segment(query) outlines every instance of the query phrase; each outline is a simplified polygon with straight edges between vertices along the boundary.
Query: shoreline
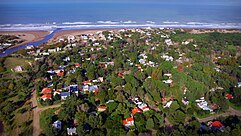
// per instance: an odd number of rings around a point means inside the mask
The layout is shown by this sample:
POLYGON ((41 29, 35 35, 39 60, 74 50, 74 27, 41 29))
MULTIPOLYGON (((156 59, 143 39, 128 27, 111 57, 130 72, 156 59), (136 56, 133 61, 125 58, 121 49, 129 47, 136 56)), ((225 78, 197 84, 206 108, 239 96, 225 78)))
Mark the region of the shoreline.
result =
MULTIPOLYGON (((146 29, 141 27, 128 28, 122 27, 124 28, 99 28, 93 29, 95 28, 85 29, 63 29, 57 32, 55 32, 53 37, 47 41, 47 43, 52 44, 58 42, 59 39, 62 38, 66 37, 70 35, 77 36, 77 35, 86 34, 94 34, 95 32, 102 31, 117 31, 123 29, 146 29)), ((36 30, 32 31, 0 31, 0 34, 8 34, 17 36, 20 35, 24 35, 26 36, 22 37, 25 41, 25 42, 12 46, 4 50, 3 52, 8 49, 24 45, 42 40, 48 35, 50 31, 39 30, 36 30)), ((241 33, 241 29, 229 28, 231 29, 221 28, 223 29, 217 28, 162 28, 160 29, 168 30, 172 29, 173 30, 177 29, 180 30, 193 34, 199 34, 215 32, 226 33, 241 33)))
POLYGON ((48 35, 49 33, 48 31, 38 30, 40 31, 33 30, 35 31, 0 31, 0 35, 12 35, 16 36, 20 38, 20 40, 24 40, 24 42, 11 46, 6 49, 9 49, 15 47, 24 45, 29 43, 38 41, 44 39, 44 37, 48 35))

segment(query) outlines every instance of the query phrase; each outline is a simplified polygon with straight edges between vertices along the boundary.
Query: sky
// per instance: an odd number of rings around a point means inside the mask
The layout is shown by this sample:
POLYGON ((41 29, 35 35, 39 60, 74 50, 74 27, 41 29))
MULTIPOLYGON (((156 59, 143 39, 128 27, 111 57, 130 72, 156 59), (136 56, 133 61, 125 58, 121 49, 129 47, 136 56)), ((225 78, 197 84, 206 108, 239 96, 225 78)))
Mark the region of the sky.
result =
POLYGON ((4 4, 14 4, 27 3, 31 4, 44 3, 155 3, 176 4, 194 4, 211 5, 237 5, 241 6, 241 0, 1 0, 1 3, 4 4))

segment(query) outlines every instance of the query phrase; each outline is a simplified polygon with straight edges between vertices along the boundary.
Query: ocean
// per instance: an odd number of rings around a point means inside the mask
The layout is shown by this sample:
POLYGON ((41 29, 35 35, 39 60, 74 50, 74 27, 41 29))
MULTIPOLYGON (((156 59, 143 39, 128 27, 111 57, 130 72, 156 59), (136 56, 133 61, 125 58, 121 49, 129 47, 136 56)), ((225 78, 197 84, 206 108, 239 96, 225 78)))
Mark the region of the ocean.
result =
POLYGON ((28 3, 8 4, 4 3, 0 4, 0 30, 52 30, 57 28, 70 29, 102 28, 139 27, 169 27, 200 28, 241 28, 241 5, 226 5, 222 4, 218 5, 206 4, 199 4, 183 3, 185 4, 165 3, 131 3, 126 2, 118 3, 113 2, 99 3, 88 2, 72 3, 63 3, 28 3))

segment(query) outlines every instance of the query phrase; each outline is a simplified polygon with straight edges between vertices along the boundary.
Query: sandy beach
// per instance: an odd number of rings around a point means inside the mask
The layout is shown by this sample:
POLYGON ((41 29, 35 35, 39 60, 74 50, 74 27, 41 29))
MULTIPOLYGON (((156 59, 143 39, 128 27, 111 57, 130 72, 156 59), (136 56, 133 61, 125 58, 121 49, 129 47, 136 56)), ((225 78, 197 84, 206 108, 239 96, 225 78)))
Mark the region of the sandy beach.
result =
POLYGON ((14 31, 12 32, 0 31, 0 35, 13 35, 18 37, 22 40, 23 40, 25 41, 21 43, 10 47, 11 48, 17 46, 26 44, 32 42, 38 41, 44 39, 45 36, 49 34, 49 32, 47 31, 14 31))
MULTIPOLYGON (((23 45, 28 43, 38 41, 44 39, 45 36, 49 34, 49 32, 47 31, 14 31, 12 32, 0 31, 0 35, 14 35, 20 37, 20 39, 24 40, 24 42, 20 44, 14 45, 16 46, 11 46, 10 48, 17 46, 23 45)), ((99 28, 101 29, 86 29, 68 30, 62 30, 58 32, 55 33, 53 38, 48 41, 49 44, 56 43, 61 38, 66 38, 70 35, 77 36, 77 35, 86 34, 93 34, 99 31, 117 31, 121 29, 126 29, 124 28, 107 28, 103 29, 99 28)), ((198 34, 215 32, 226 33, 241 33, 241 30, 239 29, 207 29, 189 28, 182 28, 183 31, 188 32, 194 34, 198 34)), ((129 27, 128 29, 130 29, 129 27)))

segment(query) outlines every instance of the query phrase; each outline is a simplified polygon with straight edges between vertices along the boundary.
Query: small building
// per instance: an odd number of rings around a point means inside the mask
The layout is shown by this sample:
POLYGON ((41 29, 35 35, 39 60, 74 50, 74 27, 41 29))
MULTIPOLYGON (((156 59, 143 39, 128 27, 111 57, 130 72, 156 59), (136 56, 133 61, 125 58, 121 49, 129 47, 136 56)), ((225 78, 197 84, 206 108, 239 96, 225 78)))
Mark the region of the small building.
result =
POLYGON ((43 94, 45 95, 41 96, 41 99, 45 101, 45 100, 50 99, 52 99, 52 94, 43 94))
POLYGON ((81 65, 78 63, 76 63, 74 64, 76 68, 80 67, 81 65))
POLYGON ((84 85, 82 90, 85 92, 89 91, 89 85, 84 85))
POLYGON ((50 88, 45 88, 40 92, 43 94, 51 94, 52 93, 52 89, 50 88))
POLYGON ((126 118, 126 119, 122 121, 124 126, 128 127, 133 126, 134 126, 134 118, 132 117, 128 117, 130 118, 126 118))
POLYGON ((76 128, 75 127, 73 128, 67 128, 67 131, 68 135, 77 135, 76 128))
POLYGON ((60 95, 61 96, 61 100, 66 100, 66 98, 70 96, 70 92, 61 92, 60 95))
POLYGON ((219 130, 223 132, 224 126, 220 121, 212 121, 214 122, 211 121, 209 122, 208 123, 209 127, 210 125, 211 130, 216 131, 218 131, 219 130))
POLYGON ((185 97, 182 99, 182 101, 184 105, 188 105, 189 103, 188 99, 185 97))
POLYGON ((57 76, 61 76, 59 77, 64 76, 64 71, 61 71, 57 73, 57 76))
POLYGON ((138 112, 142 112, 138 107, 134 107, 136 108, 132 109, 132 115, 134 115, 138 112))
POLYGON ((143 112, 148 111, 151 109, 147 106, 148 105, 143 103, 139 105, 138 104, 138 108, 140 108, 143 112))
POLYGON ((89 91, 94 93, 97 92, 98 92, 98 86, 97 85, 93 85, 89 87, 89 91))
POLYGON ((53 127, 59 130, 61 130, 62 126, 62 122, 58 120, 56 121, 52 124, 53 127))
POLYGON ((59 96, 62 91, 61 89, 60 89, 57 90, 53 93, 54 97, 57 93, 59 96))
POLYGON ((79 89, 77 84, 73 85, 70 85, 69 88, 69 92, 74 93, 78 93, 79 89))
POLYGON ((75 36, 71 35, 69 35, 68 38, 67 38, 69 43, 75 42, 75 36))
POLYGON ((98 112, 104 112, 107 108, 107 106, 103 105, 101 105, 96 108, 98 108, 98 112))
POLYGON ((233 99, 233 98, 232 94, 228 93, 225 95, 226 100, 227 99, 233 99))
POLYGON ((167 102, 165 106, 162 107, 164 108, 168 107, 168 109, 171 105, 173 101, 168 101, 170 102, 167 102))
POLYGON ((92 85, 91 81, 89 80, 85 81, 82 83, 85 85, 92 85))
POLYGON ((138 97, 135 97, 131 100, 137 105, 138 105, 142 104, 142 100, 138 97))
POLYGON ((14 70, 16 71, 14 72, 22 72, 23 70, 21 66, 16 66, 14 70))

